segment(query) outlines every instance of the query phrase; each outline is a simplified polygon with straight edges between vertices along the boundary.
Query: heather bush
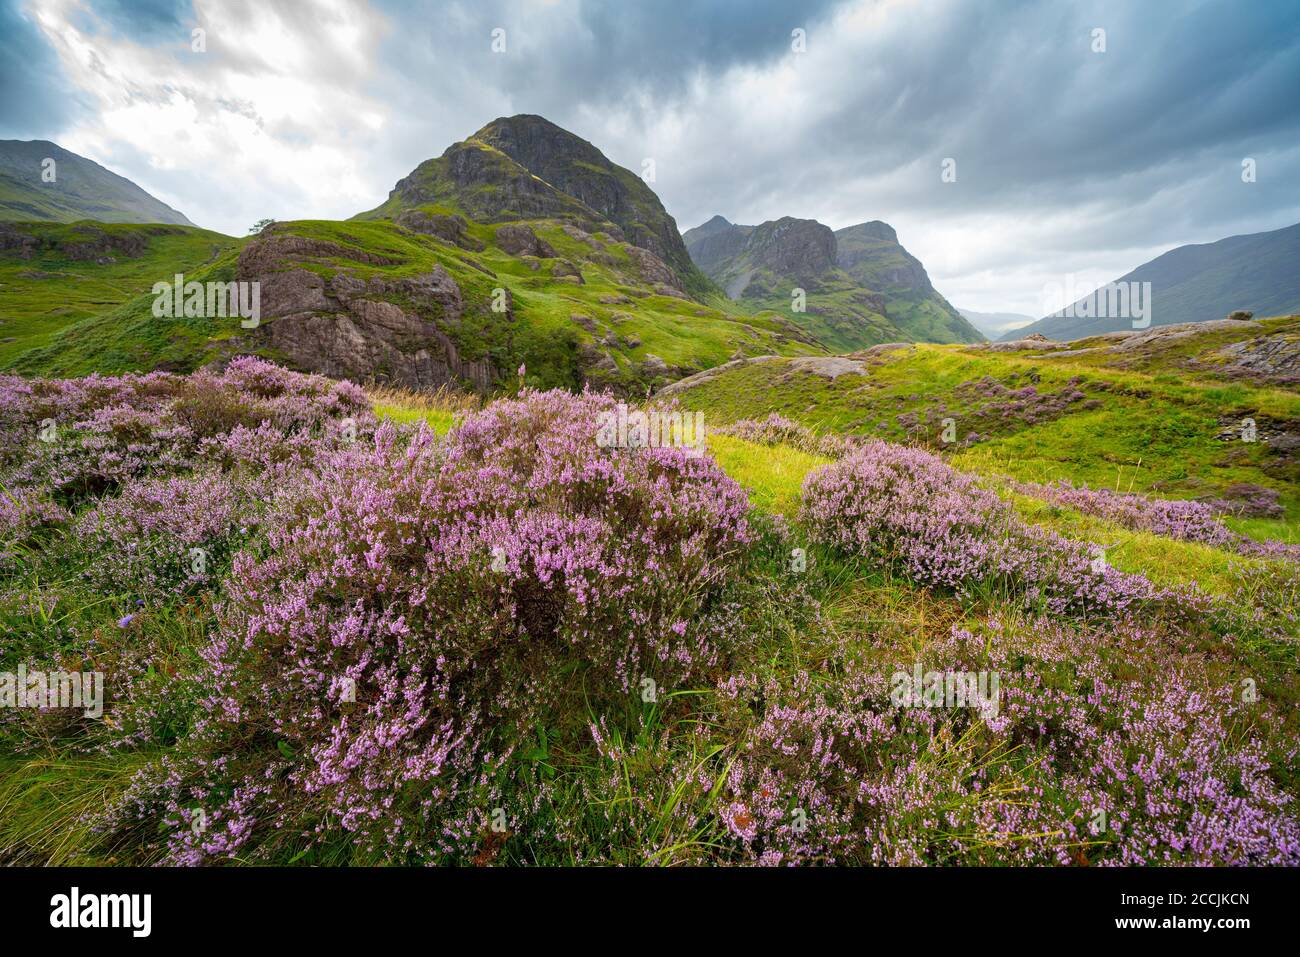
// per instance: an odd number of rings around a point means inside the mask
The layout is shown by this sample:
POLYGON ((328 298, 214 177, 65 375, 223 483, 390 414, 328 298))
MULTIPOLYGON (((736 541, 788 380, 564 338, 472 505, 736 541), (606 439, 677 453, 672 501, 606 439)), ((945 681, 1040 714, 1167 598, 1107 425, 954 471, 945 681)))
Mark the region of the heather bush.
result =
MULTIPOLYGON (((924 668, 939 670, 993 669, 1002 676, 996 716, 974 710, 896 706, 886 679, 895 666, 910 671, 911 662, 859 664, 834 681, 801 679, 789 687, 738 675, 721 685, 721 696, 742 719, 757 709, 728 773, 718 816, 741 860, 757 863, 1012 864, 1300 864, 1300 829, 1291 798, 1277 786, 1262 732, 1246 731, 1275 721, 1261 704, 1237 701, 1231 684, 1212 680, 1194 658, 1158 635, 1127 624, 1108 643, 1094 631, 1042 618, 1022 622, 992 618, 976 633, 957 626, 924 649, 924 668), (1100 649, 1128 649, 1109 662, 1100 649)), ((1284 758, 1294 764, 1294 743, 1284 747, 1284 758)))
POLYGON ((595 423, 613 400, 552 392, 498 402, 467 419, 444 444, 423 429, 406 439, 383 425, 370 443, 336 452, 269 517, 267 555, 236 557, 216 638, 206 653, 214 685, 198 730, 208 755, 161 790, 172 813, 185 816, 181 795, 197 797, 210 825, 200 838, 181 828, 171 851, 178 861, 195 861, 232 854, 259 828, 340 825, 372 853, 401 861, 466 851, 477 840, 512 748, 534 720, 557 709, 577 681, 591 698, 628 697, 649 681, 672 687, 718 662, 737 637, 711 603, 750 539, 745 495, 711 460, 680 449, 602 450, 595 441, 595 423))
POLYGON ((12 571, 36 535, 44 530, 67 521, 72 517, 66 510, 39 491, 20 489, 9 492, 0 487, 0 572, 12 571))
MULTIPOLYGON (((1125 527, 1181 540, 1196 542, 1253 556, 1300 559, 1300 546, 1279 542, 1257 542, 1233 531, 1223 524, 1219 516, 1226 510, 1219 501, 1207 502, 1173 499, 1155 499, 1140 495, 1120 493, 1105 489, 1092 490, 1086 486, 1077 487, 1064 479, 1052 484, 1010 482, 1011 487, 1018 492, 1114 522, 1125 527)), ((1276 492, 1257 496, 1276 504, 1276 492)))
POLYGON ((930 452, 873 440, 845 459, 811 473, 805 481, 803 520, 815 538, 848 552, 895 567, 922 584, 949 588, 966 597, 988 587, 1007 591, 1055 613, 1129 613, 1167 596, 1141 576, 1123 573, 1098 560, 1096 549, 1018 520, 1011 506, 930 452))
POLYGON ((61 503, 69 506, 113 492, 132 479, 180 474, 203 463, 205 453, 230 451, 221 438, 240 431, 271 428, 282 436, 303 433, 353 438, 374 428, 365 394, 355 385, 287 371, 257 358, 235 358, 223 373, 200 371, 188 377, 162 373, 64 380, 28 380, 0 375, 0 486, 41 489, 61 503))
POLYGON ((745 419, 737 421, 717 429, 719 433, 729 435, 754 443, 768 445, 787 445, 808 452, 834 458, 838 458, 855 448, 858 441, 853 437, 846 437, 833 434, 820 434, 777 413, 772 413, 764 420, 745 419))
MULTIPOLYGON (((469 413, 444 440, 422 427, 378 425, 357 388, 243 358, 219 372, 0 382, 0 664, 106 672, 106 720, 31 709, 0 710, 0 740, 16 755, 73 753, 107 761, 159 754, 98 822, 114 859, 182 863, 632 863, 1300 864, 1294 722, 1284 709, 1294 684, 1274 666, 1291 658, 1300 602, 1294 563, 1236 561, 1241 597, 1205 604, 1105 566, 1092 548, 1020 521, 1010 505, 926 451, 819 435, 777 415, 722 430, 754 442, 791 445, 839 460, 807 478, 802 526, 750 512, 745 494, 711 459, 691 449, 602 447, 596 433, 614 398, 529 391, 469 413), (890 674, 919 662, 928 670, 989 671, 1001 677, 998 711, 897 705, 890 674), (1258 674, 1265 704, 1238 695, 1239 680, 1258 674)), ((1164 503, 1059 485, 1022 490, 1128 526, 1255 555, 1282 556, 1287 546, 1252 545, 1224 528, 1208 504, 1164 503)))
POLYGON ((78 518, 68 545, 73 560, 85 564, 85 577, 101 590, 155 601, 218 583, 234 552, 247 539, 263 507, 265 492, 254 482, 238 474, 207 471, 190 476, 131 480, 117 496, 107 498, 78 518))

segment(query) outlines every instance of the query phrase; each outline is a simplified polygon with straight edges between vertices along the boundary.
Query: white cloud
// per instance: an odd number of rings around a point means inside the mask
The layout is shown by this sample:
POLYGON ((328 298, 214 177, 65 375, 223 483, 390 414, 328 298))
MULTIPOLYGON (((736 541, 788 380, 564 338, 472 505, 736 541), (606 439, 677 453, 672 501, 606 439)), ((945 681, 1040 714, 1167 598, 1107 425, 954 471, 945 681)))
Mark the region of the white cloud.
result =
POLYGON ((382 181, 365 147, 387 121, 389 105, 360 92, 359 80, 370 68, 389 25, 365 5, 344 0, 316 0, 293 7, 211 0, 196 5, 195 24, 206 30, 206 52, 193 52, 189 25, 170 43, 146 46, 118 33, 79 0, 44 0, 32 11, 74 86, 97 105, 97 110, 58 136, 62 145, 117 170, 201 225, 239 236, 259 218, 345 218, 372 204, 393 185, 382 181))

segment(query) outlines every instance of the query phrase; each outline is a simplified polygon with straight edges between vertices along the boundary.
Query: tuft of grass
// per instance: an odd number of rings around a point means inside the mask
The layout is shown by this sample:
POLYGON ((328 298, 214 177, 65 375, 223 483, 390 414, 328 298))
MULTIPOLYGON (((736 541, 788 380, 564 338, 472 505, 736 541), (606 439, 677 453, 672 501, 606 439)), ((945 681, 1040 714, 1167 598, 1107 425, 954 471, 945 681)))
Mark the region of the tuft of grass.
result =
POLYGON ((388 419, 398 424, 408 424, 423 421, 437 434, 447 434, 464 414, 479 407, 480 399, 476 396, 443 386, 433 392, 424 392, 389 386, 373 386, 367 389, 376 416, 388 419))

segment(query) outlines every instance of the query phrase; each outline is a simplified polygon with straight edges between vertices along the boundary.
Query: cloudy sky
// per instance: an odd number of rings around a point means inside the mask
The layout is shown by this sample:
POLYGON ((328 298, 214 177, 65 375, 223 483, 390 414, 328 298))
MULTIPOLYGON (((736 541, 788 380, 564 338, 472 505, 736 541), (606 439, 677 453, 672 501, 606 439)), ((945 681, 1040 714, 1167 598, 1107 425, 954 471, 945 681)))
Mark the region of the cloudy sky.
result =
POLYGON ((0 0, 0 138, 51 139, 122 174, 204 226, 241 236, 257 218, 342 218, 379 204, 399 177, 501 114, 538 113, 592 141, 617 163, 638 171, 653 157, 657 191, 683 230, 718 213, 745 224, 788 215, 818 219, 835 228, 874 218, 889 221, 950 301, 966 308, 1040 315, 1065 303, 1045 300, 1045 288, 1104 282, 1172 247, 1300 222, 1300 4, 1293 0, 1070 1, 1058 0, 693 0, 427 0, 0 0), (1242 162, 1255 160, 1256 182, 1243 183, 1242 162), (504 52, 493 51, 493 31, 504 30, 504 52), (204 30, 205 51, 194 51, 194 29, 204 30), (941 176, 947 159, 955 160, 955 182, 941 176))

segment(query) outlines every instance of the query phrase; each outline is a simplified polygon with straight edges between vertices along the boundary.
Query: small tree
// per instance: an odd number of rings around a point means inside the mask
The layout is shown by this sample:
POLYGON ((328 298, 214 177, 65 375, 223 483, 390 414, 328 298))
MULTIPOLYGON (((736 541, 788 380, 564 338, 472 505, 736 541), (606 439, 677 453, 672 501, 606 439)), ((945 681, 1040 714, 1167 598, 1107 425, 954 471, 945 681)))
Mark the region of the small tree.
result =
POLYGON ((274 219, 266 218, 258 221, 251 226, 249 230, 249 234, 259 234, 271 225, 275 223, 274 219))

